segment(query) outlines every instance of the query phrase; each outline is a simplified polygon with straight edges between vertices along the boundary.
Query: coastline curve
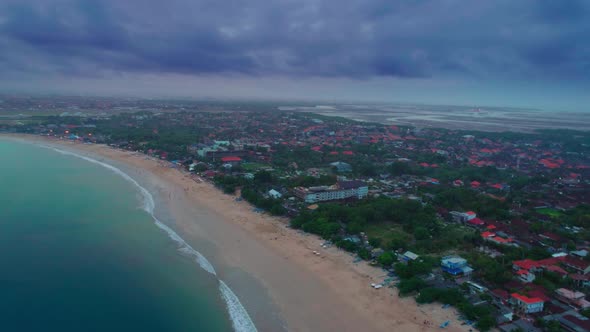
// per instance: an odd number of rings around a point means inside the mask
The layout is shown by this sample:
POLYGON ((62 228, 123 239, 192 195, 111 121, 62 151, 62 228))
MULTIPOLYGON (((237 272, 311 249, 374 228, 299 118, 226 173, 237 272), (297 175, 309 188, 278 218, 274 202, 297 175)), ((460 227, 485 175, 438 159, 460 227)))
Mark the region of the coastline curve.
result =
POLYGON ((101 166, 110 170, 135 186, 139 191, 143 199, 143 210, 147 212, 153 219, 155 225, 167 234, 170 239, 176 242, 178 251, 183 254, 194 258, 194 260, 201 268, 217 278, 219 285, 220 294, 225 303, 234 331, 239 332, 257 332, 257 329, 251 318, 237 296, 225 282, 217 277, 217 274, 212 264, 199 252, 193 248, 180 236, 171 228, 158 220, 154 213, 155 207, 155 202, 151 193, 128 174, 116 167, 107 163, 69 151, 64 150, 51 146, 42 144, 38 144, 38 146, 55 151, 61 154, 76 157, 101 166))

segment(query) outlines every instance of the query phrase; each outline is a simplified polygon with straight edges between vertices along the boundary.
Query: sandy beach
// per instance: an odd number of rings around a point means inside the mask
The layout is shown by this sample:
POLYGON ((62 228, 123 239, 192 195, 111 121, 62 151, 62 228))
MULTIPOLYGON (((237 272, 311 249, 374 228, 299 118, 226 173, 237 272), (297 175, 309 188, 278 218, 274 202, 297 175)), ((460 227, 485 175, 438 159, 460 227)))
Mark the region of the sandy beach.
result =
POLYGON ((286 220, 254 212, 249 203, 236 201, 235 196, 225 195, 211 184, 185 172, 169 167, 169 163, 151 158, 141 154, 114 149, 103 145, 91 145, 27 135, 10 135, 17 138, 45 144, 54 144, 126 165, 152 182, 151 187, 169 210, 171 226, 188 242, 195 245, 204 239, 214 247, 209 254, 214 256, 212 261, 227 267, 220 272, 245 306, 260 331, 278 330, 278 320, 289 331, 419 331, 440 330, 439 325, 449 319, 452 323, 445 329, 452 331, 470 330, 468 326, 461 326, 455 310, 451 308, 443 309, 440 304, 418 306, 412 298, 398 298, 396 288, 373 289, 369 284, 382 282, 386 275, 381 269, 370 266, 366 262, 354 263, 351 255, 336 248, 325 249, 320 246, 324 241, 320 238, 290 229, 286 220), (240 285, 242 275, 254 280, 263 287, 279 317, 268 317, 271 313, 248 300, 249 295, 260 290, 240 285))

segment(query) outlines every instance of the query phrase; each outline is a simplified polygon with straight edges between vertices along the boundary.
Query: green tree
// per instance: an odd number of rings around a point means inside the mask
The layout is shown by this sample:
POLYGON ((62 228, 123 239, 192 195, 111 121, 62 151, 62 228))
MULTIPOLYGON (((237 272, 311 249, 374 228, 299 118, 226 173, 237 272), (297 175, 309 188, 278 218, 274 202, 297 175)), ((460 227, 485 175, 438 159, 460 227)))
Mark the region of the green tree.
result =
POLYGON ((414 237, 418 240, 424 240, 430 237, 430 234, 428 230, 424 227, 416 227, 414 230, 414 237))
POLYGON ((370 251, 365 248, 360 248, 362 249, 359 249, 357 253, 358 253, 359 257, 360 257, 365 260, 369 260, 371 258, 371 254, 370 251))
POLYGON ((266 171, 260 171, 254 174, 254 181, 257 183, 262 183, 260 184, 267 183, 271 183, 272 181, 272 175, 270 172, 266 171))
POLYGON ((376 248, 381 246, 382 240, 381 238, 370 237, 368 240, 368 241, 371 246, 376 248))
POLYGON ((394 263, 395 259, 394 255, 390 252, 384 252, 384 253, 380 255, 377 259, 378 263, 385 267, 389 267, 390 266, 394 263))
POLYGON ((405 296, 417 291, 419 291, 423 288, 426 287, 426 284, 422 279, 415 277, 407 279, 402 279, 398 285, 397 286, 399 293, 400 296, 405 296))
POLYGON ((490 315, 484 315, 483 317, 479 318, 476 324, 476 327, 481 331, 487 331, 494 327, 496 323, 495 319, 490 315))

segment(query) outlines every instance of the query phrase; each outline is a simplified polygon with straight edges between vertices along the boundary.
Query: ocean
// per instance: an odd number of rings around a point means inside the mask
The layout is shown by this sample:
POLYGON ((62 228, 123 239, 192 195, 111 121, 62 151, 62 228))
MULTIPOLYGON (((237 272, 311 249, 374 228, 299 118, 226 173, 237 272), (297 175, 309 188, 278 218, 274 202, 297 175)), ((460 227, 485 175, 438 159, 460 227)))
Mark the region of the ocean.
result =
POLYGON ((255 327, 237 298, 225 283, 217 278, 213 266, 170 228, 154 217, 154 200, 150 193, 121 170, 100 161, 61 150, 0 138, 0 322, 2 331, 256 331, 255 327))

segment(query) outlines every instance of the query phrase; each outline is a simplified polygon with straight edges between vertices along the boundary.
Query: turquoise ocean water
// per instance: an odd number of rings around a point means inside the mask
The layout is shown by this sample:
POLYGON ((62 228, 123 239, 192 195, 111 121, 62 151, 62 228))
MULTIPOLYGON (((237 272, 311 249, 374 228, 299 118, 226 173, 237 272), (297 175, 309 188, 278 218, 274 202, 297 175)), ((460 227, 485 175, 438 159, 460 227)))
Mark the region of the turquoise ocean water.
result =
MULTIPOLYGON (((225 286, 216 277, 195 263, 195 258, 179 253, 179 242, 171 240, 171 236, 155 225, 154 220, 145 207, 146 198, 133 183, 101 165, 45 148, 0 138, 0 331, 231 331, 233 316, 227 312, 233 298, 221 291, 225 286)), ((181 251, 192 249, 184 246, 181 251)))

